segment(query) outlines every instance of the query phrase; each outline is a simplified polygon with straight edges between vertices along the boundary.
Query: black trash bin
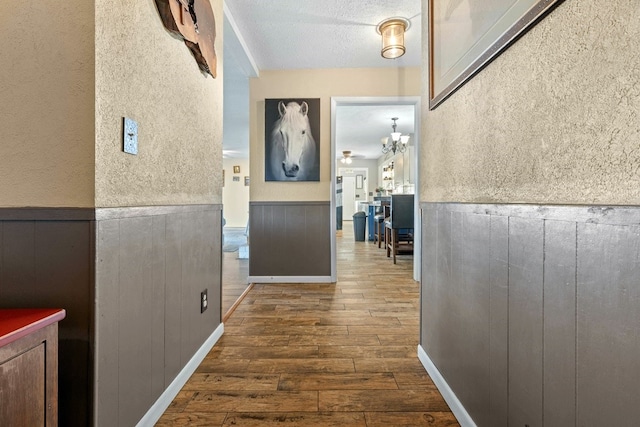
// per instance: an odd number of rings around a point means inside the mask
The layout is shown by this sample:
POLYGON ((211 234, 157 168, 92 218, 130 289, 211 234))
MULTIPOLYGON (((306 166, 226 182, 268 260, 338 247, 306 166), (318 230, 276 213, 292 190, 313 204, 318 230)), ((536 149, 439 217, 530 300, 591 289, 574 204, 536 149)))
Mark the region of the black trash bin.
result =
POLYGON ((354 233, 355 241, 365 241, 366 216, 365 212, 360 211, 353 214, 353 219, 354 233))

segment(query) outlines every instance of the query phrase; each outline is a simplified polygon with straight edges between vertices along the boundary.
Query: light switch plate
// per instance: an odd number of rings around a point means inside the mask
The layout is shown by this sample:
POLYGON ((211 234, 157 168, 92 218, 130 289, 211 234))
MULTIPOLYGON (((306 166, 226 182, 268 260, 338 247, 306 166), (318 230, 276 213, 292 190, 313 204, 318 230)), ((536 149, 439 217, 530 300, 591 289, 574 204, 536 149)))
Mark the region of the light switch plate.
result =
POLYGON ((138 153, 138 126, 137 122, 129 118, 125 117, 124 116, 123 134, 123 151, 130 154, 137 155, 138 153))

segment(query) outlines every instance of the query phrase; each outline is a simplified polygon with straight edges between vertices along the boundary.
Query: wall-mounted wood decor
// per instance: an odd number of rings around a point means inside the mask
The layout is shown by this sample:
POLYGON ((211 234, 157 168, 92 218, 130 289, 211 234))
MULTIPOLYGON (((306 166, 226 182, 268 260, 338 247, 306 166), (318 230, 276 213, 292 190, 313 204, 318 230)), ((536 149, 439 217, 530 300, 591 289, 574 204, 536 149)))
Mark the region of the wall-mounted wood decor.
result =
POLYGON ((182 39, 191 51, 200 69, 215 78, 217 74, 217 58, 215 50, 216 27, 213 11, 209 0, 155 0, 159 14, 166 29, 182 39))

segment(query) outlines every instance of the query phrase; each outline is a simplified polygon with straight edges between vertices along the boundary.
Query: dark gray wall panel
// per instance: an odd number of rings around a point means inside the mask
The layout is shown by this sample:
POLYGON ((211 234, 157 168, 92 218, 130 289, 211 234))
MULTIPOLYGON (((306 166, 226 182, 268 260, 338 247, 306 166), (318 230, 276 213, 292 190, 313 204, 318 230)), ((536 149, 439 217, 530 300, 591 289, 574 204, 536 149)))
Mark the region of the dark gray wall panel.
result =
POLYGON ((165 313, 165 377, 164 382, 166 387, 173 381, 182 368, 181 353, 182 326, 181 322, 182 302, 182 239, 182 219, 179 215, 166 216, 165 267, 165 296, 166 300, 165 313))
POLYGON ((509 268, 508 264, 509 260, 509 222, 507 217, 490 216, 490 240, 489 244, 490 258, 490 311, 489 344, 490 359, 489 364, 490 401, 488 406, 489 410, 489 421, 486 425, 494 427, 506 427, 508 422, 508 326, 509 268))
POLYGON ((166 216, 154 216, 152 219, 152 242, 151 265, 151 293, 154 297, 150 300, 151 322, 152 331, 151 336, 151 390, 150 399, 154 396, 158 396, 165 390, 165 321, 166 315, 165 311, 166 255, 166 216))
POLYGON ((182 279, 181 358, 183 366, 213 331, 212 325, 220 325, 220 312, 218 299, 220 294, 220 254, 219 250, 220 244, 220 216, 210 212, 200 212, 182 215, 182 279), (206 288, 212 304, 204 313, 200 314, 200 294, 206 288))
POLYGON ((640 226, 616 226, 596 224, 578 224, 577 326, 578 330, 577 403, 578 425, 598 426, 603 425, 629 426, 636 425, 640 419, 640 406, 638 402, 638 389, 640 382, 640 242, 640 226))
POLYGON ((490 417, 490 373, 486 368, 490 363, 490 349, 486 344, 490 338, 491 290, 490 261, 491 252, 486 249, 490 241, 490 219, 487 215, 463 214, 462 251, 462 262, 460 262, 462 277, 459 295, 462 310, 456 314, 461 319, 460 330, 462 351, 461 356, 465 368, 457 370, 458 380, 461 392, 459 397, 473 418, 479 423, 485 425, 489 423, 490 417))
POLYGON ((68 315, 59 325, 59 424, 66 426, 100 426, 135 425, 203 343, 220 324, 221 246, 221 207, 211 205, 101 209, 0 209, 0 307, 62 307, 68 315), (209 288, 209 309, 201 316, 199 308, 200 290, 209 288), (192 300, 191 305, 183 308, 182 299, 192 300), (187 351, 180 345, 187 334, 187 351), (191 270, 183 275, 183 266, 191 270))
POLYGON ((575 386, 576 374, 576 228, 575 222, 547 220, 545 224, 544 302, 544 376, 543 380, 544 388, 544 425, 550 427, 576 426, 576 390, 575 386))
POLYGON ((451 263, 450 256, 452 249, 451 244, 452 227, 451 212, 438 212, 437 221, 437 239, 436 282, 432 284, 432 291, 426 293, 429 304, 425 307, 427 311, 426 315, 430 320, 431 328, 429 328, 431 340, 427 342, 430 353, 438 362, 438 366, 445 371, 447 360, 446 355, 450 353, 449 334, 448 329, 452 323, 451 315, 453 307, 452 291, 449 286, 440 286, 441 283, 452 283, 451 263))
POLYGON ((115 417, 119 412, 119 377, 113 374, 118 372, 120 346, 118 333, 119 327, 119 276, 111 273, 119 271, 120 254, 118 249, 120 245, 120 234, 119 221, 114 220, 96 222, 96 277, 100 278, 96 284, 95 353, 96 362, 95 364, 96 396, 101 397, 95 402, 96 424, 104 426, 114 422, 115 417))
MULTIPOLYGON (((108 331, 101 329, 96 338, 98 348, 103 348, 107 342, 117 350, 116 355, 109 349, 109 356, 118 360, 117 364, 100 358, 97 368, 98 375, 111 377, 111 388, 117 389, 116 404, 111 396, 98 396, 101 403, 96 414, 100 425, 135 425, 204 342, 220 324, 221 244, 221 210, 210 208, 190 211, 179 210, 170 214, 164 210, 152 211, 146 210, 138 211, 142 216, 132 215, 119 209, 122 219, 98 220, 97 258, 111 260, 108 267, 97 269, 97 289, 107 286, 117 289, 99 293, 97 302, 101 312, 108 312, 111 325, 108 331), (210 305, 206 313, 200 314, 200 291, 208 289, 210 305), (116 413, 106 409, 117 407, 116 413), (118 414, 116 424, 113 415, 118 414)), ((114 218, 113 211, 107 217, 114 218)))
POLYGON ((539 206, 519 205, 478 205, 447 203, 423 203, 423 275, 421 287, 421 344, 478 426, 566 426, 635 425, 640 416, 636 390, 640 380, 640 339, 637 332, 640 319, 640 207, 539 206), (485 412, 480 404, 488 394, 490 399, 485 412), (465 356, 465 352, 474 352, 475 361, 465 356))
POLYGON ((88 383, 88 374, 91 362, 90 347, 90 329, 92 325, 91 292, 92 281, 91 268, 93 253, 91 246, 92 224, 88 221, 51 221, 19 220, 20 210, 11 210, 12 221, 0 221, 2 240, 0 251, 0 308, 58 307, 66 309, 67 315, 59 325, 59 425, 87 425, 91 408, 90 404, 92 390, 88 383))
POLYGON ((153 302, 154 296, 151 291, 152 217, 143 217, 120 220, 119 259, 119 271, 106 273, 119 275, 118 328, 119 351, 118 356, 119 364, 117 372, 119 385, 119 425, 135 425, 146 411, 140 413, 141 409, 148 408, 153 401, 151 397, 152 363, 151 340, 152 334, 153 302))
POLYGON ((0 301, 10 301, 13 306, 23 307, 31 302, 31 296, 23 290, 28 289, 33 289, 36 279, 35 272, 35 221, 4 221, 3 225, 4 245, 2 255, 3 267, 0 290, 0 301))
POLYGON ((421 217, 423 222, 422 245, 424 250, 421 262, 422 263, 421 270, 422 273, 421 282, 422 283, 420 296, 421 317, 420 342, 424 344, 425 348, 433 349, 435 345, 431 339, 432 333, 436 333, 440 329, 433 324, 438 321, 434 314, 434 310, 438 305, 431 302, 437 302, 437 293, 440 288, 436 286, 437 280, 436 268, 437 268, 437 221, 438 211, 434 209, 423 209, 421 217))
POLYGON ((542 426, 543 328, 543 220, 511 217, 509 221, 509 369, 509 425, 520 426, 542 426))
POLYGON ((249 274, 253 276, 331 276, 331 256, 330 204, 326 202, 251 202, 250 207, 250 241, 249 274))

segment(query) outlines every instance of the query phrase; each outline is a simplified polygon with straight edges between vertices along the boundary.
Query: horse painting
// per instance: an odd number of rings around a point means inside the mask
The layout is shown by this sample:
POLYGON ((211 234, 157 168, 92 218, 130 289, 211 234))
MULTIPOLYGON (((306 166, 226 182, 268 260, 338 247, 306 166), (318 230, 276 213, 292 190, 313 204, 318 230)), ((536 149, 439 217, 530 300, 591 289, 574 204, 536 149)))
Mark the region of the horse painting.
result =
POLYGON ((307 101, 300 101, 266 100, 270 101, 277 101, 277 113, 274 117, 278 117, 273 124, 267 144, 265 165, 266 169, 265 177, 266 181, 319 181, 319 174, 318 149, 312 133, 309 117, 309 105, 307 101))

